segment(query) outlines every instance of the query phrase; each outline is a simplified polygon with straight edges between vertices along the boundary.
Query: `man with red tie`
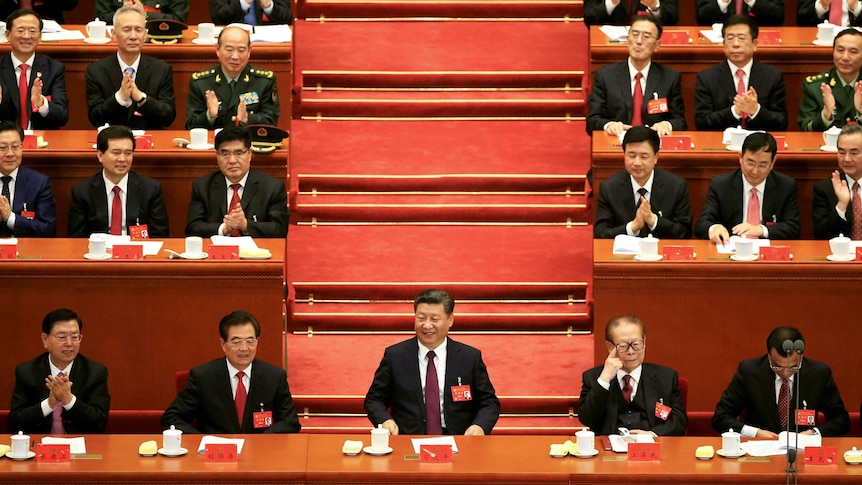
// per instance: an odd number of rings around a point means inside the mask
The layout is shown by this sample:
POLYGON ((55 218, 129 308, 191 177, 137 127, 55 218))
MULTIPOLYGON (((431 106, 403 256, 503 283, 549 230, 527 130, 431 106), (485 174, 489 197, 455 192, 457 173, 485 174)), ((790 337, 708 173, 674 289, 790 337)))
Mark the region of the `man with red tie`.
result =
POLYGON ((588 100, 589 110, 586 126, 588 134, 600 129, 611 135, 618 135, 632 126, 646 125, 662 135, 670 134, 674 130, 686 130, 680 72, 652 61, 652 55, 659 47, 662 30, 661 23, 649 15, 638 15, 632 23, 627 39, 629 54, 628 60, 600 68, 595 72, 591 92, 588 100))
POLYGON ((678 20, 679 0, 584 0, 584 22, 588 25, 604 25, 608 24, 619 25, 628 25, 634 16, 642 14, 652 16, 664 25, 677 25, 678 20))
POLYGON ((7 17, 5 34, 11 46, 11 54, 0 57, 0 119, 17 122, 23 129, 42 129, 47 130, 58 129, 67 123, 69 116, 65 85, 65 66, 49 57, 36 52, 40 41, 43 24, 41 18, 34 11, 21 9, 14 12, 7 17))
POLYGON ((751 17, 759 26, 779 26, 784 24, 784 0, 697 0, 695 14, 698 25, 704 25, 709 26, 713 24, 725 22, 730 15, 745 15, 751 17))
POLYGON ((800 26, 813 26, 827 21, 832 24, 846 27, 862 25, 862 2, 859 0, 799 0, 797 11, 797 24, 800 26))

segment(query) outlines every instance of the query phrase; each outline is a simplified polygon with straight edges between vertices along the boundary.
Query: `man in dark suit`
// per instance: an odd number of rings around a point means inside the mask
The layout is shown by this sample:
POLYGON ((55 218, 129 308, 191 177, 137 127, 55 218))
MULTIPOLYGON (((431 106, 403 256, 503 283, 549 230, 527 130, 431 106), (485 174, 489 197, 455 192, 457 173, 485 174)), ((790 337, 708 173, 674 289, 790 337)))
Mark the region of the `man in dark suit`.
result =
POLYGON ((55 200, 48 177, 38 172, 21 166, 23 149, 24 133, 20 126, 10 121, 1 121, 0 126, 0 237, 53 237, 56 232, 55 200))
POLYGON ((43 320, 41 337, 42 343, 47 352, 16 367, 15 382, 8 419, 9 430, 13 433, 21 431, 27 434, 77 434, 96 433, 104 431, 107 421, 110 403, 107 382, 108 373, 105 366, 80 354, 83 323, 76 313, 68 309, 57 309, 48 313, 43 320))
POLYGON ((840 25, 845 27, 862 25, 862 4, 857 0, 852 0, 842 1, 841 12, 836 13, 840 20, 833 19, 831 5, 833 0, 799 0, 797 7, 797 24, 800 26, 814 26, 828 20, 835 25, 840 25))
POLYGON ((388 347, 376 372, 365 399, 365 409, 370 421, 376 427, 380 424, 392 434, 443 434, 476 436, 490 434, 499 416, 500 405, 479 350, 448 338, 448 332, 453 323, 454 300, 446 291, 430 289, 419 294, 414 301, 416 337, 388 347))
POLYGON ((834 67, 824 72, 806 77, 802 85, 802 94, 798 116, 798 122, 802 131, 825 131, 833 126, 840 128, 849 123, 859 123, 862 119, 862 65, 862 33, 851 27, 838 33, 833 42, 833 59, 834 67))
MULTIPOLYGON (((54 20, 61 24, 65 23, 63 12, 72 10, 76 8, 78 4, 78 0, 31 0, 32 8, 41 18, 49 20, 54 20)), ((0 0, 0 18, 4 18, 13 12, 22 8, 22 0, 0 0)))
POLYGON ((11 45, 11 54, 0 57, 0 113, 0 119, 14 121, 26 129, 42 129, 49 130, 58 129, 67 123, 69 116, 65 85, 65 66, 47 56, 36 52, 41 38, 42 20, 34 11, 21 9, 14 12, 7 17, 5 34, 11 45), (22 73, 26 84, 25 105, 22 109, 21 97, 19 88, 22 84, 22 73))
POLYGON ((618 135, 634 125, 646 125, 663 135, 669 134, 674 130, 686 130, 680 76, 679 72, 651 61, 652 54, 659 47, 662 27, 652 16, 638 15, 633 22, 627 39, 629 52, 628 60, 600 68, 595 73, 589 100, 589 112, 586 126, 588 134, 600 129, 611 135, 618 135), (640 121, 635 115, 633 106, 638 92, 634 89, 640 85, 641 102, 640 121))
POLYGON ((785 353, 785 342, 800 344, 804 350, 804 338, 798 329, 791 327, 777 327, 767 337, 767 355, 742 361, 728 386, 723 392, 712 419, 712 428, 721 433, 731 429, 741 433, 743 437, 776 438, 778 433, 794 426, 796 403, 801 404, 815 416, 821 412, 826 420, 816 426, 799 426, 802 434, 821 434, 825 436, 842 436, 850 430, 849 415, 844 405, 828 365, 811 359, 803 359, 802 351, 785 353), (786 412, 787 422, 782 422, 782 415, 786 412), (787 400, 791 405, 787 413, 787 400))
POLYGON ((617 433, 619 427, 628 428, 632 434, 649 433, 656 435, 680 436, 684 434, 687 426, 687 418, 676 371, 664 366, 644 362, 645 354, 645 326, 639 318, 630 314, 613 318, 606 325, 605 332, 606 344, 609 354, 603 365, 584 371, 578 411, 580 421, 597 434, 606 435, 617 433))
POLYGON ((141 49, 147 38, 145 15, 133 7, 123 7, 115 13, 112 35, 118 46, 118 54, 109 56, 87 66, 85 75, 89 121, 93 126, 112 125, 124 125, 134 129, 161 129, 169 126, 176 118, 175 99, 171 66, 161 60, 141 54, 141 49))
POLYGON ((88 237, 93 233, 109 233, 119 235, 130 235, 134 237, 169 238, 169 222, 160 182, 131 171, 135 141, 132 131, 126 126, 111 126, 101 130, 97 137, 97 156, 104 170, 73 186, 68 222, 68 237, 88 237), (122 214, 118 215, 115 222, 112 217, 115 208, 121 209, 122 214), (116 228, 112 221, 117 223, 116 228))
POLYGON ((686 180, 656 167, 661 139, 656 132, 640 125, 627 131, 622 144, 623 148, 625 169, 615 174, 600 184, 594 234, 595 238, 612 238, 617 235, 644 236, 651 234, 659 238, 674 238, 685 239, 691 237, 692 214, 686 180))
POLYGON ((285 237, 287 233, 289 216, 284 182, 261 172, 249 169, 251 158, 251 136, 246 129, 228 125, 215 138, 217 161, 220 170, 194 181, 185 235, 207 237, 214 235, 245 235, 274 238, 285 237))
POLYGON ((797 185, 795 180, 773 170, 777 148, 775 139, 771 134, 758 132, 749 135, 743 143, 740 158, 740 169, 713 177, 710 183, 702 212, 695 226, 695 236, 702 239, 708 239, 717 244, 722 244, 729 241, 730 233, 743 237, 777 239, 798 239, 800 235, 799 210, 797 200, 797 185))
POLYGON ((753 56, 757 48, 758 26, 749 16, 736 15, 729 17, 722 28, 724 51, 727 60, 697 74, 695 90, 695 123, 698 130, 720 130, 741 125, 750 130, 786 131, 788 125, 785 87, 782 71, 754 60, 753 56))
POLYGON ((829 239, 842 235, 858 240, 862 238, 862 220, 854 232, 854 214, 860 214, 862 206, 862 192, 859 187, 862 182, 862 126, 855 124, 848 124, 843 127, 838 139, 838 165, 840 170, 835 170, 831 176, 815 183, 813 191, 813 233, 815 239, 829 239), (857 211, 853 209, 854 202, 857 206, 857 211))
POLYGON ((219 324, 220 342, 226 358, 219 358, 191 369, 187 383, 161 417, 161 426, 166 429, 172 425, 186 433, 224 434, 241 433, 297 433, 300 429, 297 412, 288 387, 286 372, 280 368, 255 358, 260 332, 260 325, 252 315, 242 310, 237 310, 223 317, 219 324))
POLYGON ((781 26, 784 21, 784 0, 697 0, 695 16, 698 25, 710 26, 717 23, 724 23, 730 16, 738 14, 751 17, 760 26, 781 26))
POLYGON ((289 0, 209 0, 212 22, 221 25, 233 23, 245 23, 250 25, 271 24, 292 24, 292 14, 289 0))
POLYGON ((664 25, 677 25, 678 19, 678 0, 584 0, 584 22, 588 25, 628 25, 635 15, 641 14, 653 16, 664 25))
POLYGON ((96 0, 95 11, 95 16, 109 23, 113 20, 116 26, 116 21, 115 12, 124 7, 129 7, 134 8, 140 12, 145 16, 145 20, 156 20, 163 19, 174 20, 185 23, 187 19, 190 7, 189 0, 96 0))

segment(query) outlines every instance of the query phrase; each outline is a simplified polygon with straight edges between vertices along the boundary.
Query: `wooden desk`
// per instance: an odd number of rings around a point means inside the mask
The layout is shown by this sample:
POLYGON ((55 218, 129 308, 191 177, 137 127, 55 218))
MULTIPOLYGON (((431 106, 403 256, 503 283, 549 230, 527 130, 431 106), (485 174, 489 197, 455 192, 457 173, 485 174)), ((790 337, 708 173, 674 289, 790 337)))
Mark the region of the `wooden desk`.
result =
MULTIPOLYGON (((712 176, 739 168, 739 152, 727 150, 721 142, 721 132, 676 132, 675 135, 687 135, 692 137, 693 149, 686 151, 662 150, 657 165, 687 180, 693 213, 693 226, 701 212, 712 176)), ((775 132, 776 136, 786 136, 787 147, 777 153, 774 169, 795 179, 798 184, 798 202, 800 210, 801 238, 813 239, 813 221, 812 217, 813 187, 816 182, 830 176, 832 171, 838 169, 837 153, 821 151, 819 147, 823 144, 822 133, 793 132, 781 133, 775 132)), ((593 188, 598 188, 600 183, 624 168, 622 150, 619 139, 597 131, 592 138, 593 188)), ((596 192, 592 206, 594 217, 598 199, 596 192)))
MULTIPOLYGON (((171 235, 175 237, 184 236, 188 208, 191 196, 191 184, 194 179, 204 176, 218 169, 214 150, 197 151, 179 147, 172 141, 174 137, 189 138, 188 131, 173 130, 159 131, 149 131, 153 139, 154 149, 137 149, 134 156, 133 170, 141 174, 158 180, 163 186, 163 193, 169 213, 171 235)), ((60 237, 67 237, 67 218, 71 200, 71 189, 74 184, 90 177, 101 170, 94 148, 96 137, 96 130, 35 131, 49 144, 48 148, 25 150, 22 164, 49 176, 57 203, 58 228, 56 233, 60 237)), ((288 140, 284 140, 285 146, 269 154, 253 154, 251 166, 281 180, 286 180, 287 146, 288 140)))
MULTIPOLYGON (((780 30, 782 44, 759 46, 755 55, 756 59, 783 71, 787 94, 788 130, 799 131, 797 120, 802 82, 808 76, 819 73, 833 67, 831 46, 816 46, 811 43, 816 36, 816 27, 765 27, 760 30, 780 30)), ((701 36, 699 32, 707 27, 668 27, 664 30, 687 30, 693 42, 688 45, 663 45, 655 52, 653 59, 658 62, 681 72, 683 93, 688 129, 695 129, 694 120, 695 107, 694 100, 694 88, 697 74, 713 65, 726 60, 721 44, 713 44, 701 36)), ((626 43, 612 42, 595 25, 590 30, 590 72, 594 73, 600 67, 626 60, 628 53, 626 43)))
MULTIPOLYGON (((717 252, 713 244, 700 240, 660 242, 659 254, 664 243, 695 246, 696 261, 644 263, 633 261, 631 256, 612 256, 612 240, 594 240, 594 335, 603 335, 605 323, 615 315, 635 314, 644 321, 649 334, 646 360, 672 367, 689 380, 688 411, 713 411, 721 393, 730 381, 739 361, 765 354, 765 337, 776 326, 788 325, 798 327, 806 338, 805 356, 830 364, 847 410, 858 410, 862 393, 856 377, 861 362, 855 352, 848 352, 848 338, 858 334, 858 321, 847 316, 853 302, 857 301, 862 280, 862 264, 829 262, 825 258, 830 252, 827 241, 774 241, 773 245, 789 245, 794 258, 792 262, 735 262, 717 252)), ((595 362, 603 362, 607 356, 603 338, 595 338, 595 362)))
MULTIPOLYGON (((66 68, 66 86, 69 103, 70 118, 64 129, 80 130, 93 128, 88 119, 86 95, 85 69, 88 65, 107 56, 116 55, 117 47, 113 42, 101 45, 93 45, 79 41, 41 42, 38 51, 64 64, 66 68)), ((198 36, 191 25, 180 43, 169 45, 144 44, 143 53, 163 60, 172 66, 177 116, 170 129, 184 129, 186 116, 185 101, 188 95, 188 85, 193 73, 210 67, 218 63, 216 55, 216 45, 200 45, 191 43, 198 36)), ((259 43, 253 45, 250 63, 261 68, 274 71, 277 79, 277 85, 281 96, 279 126, 286 129, 289 125, 290 113, 291 61, 292 43, 259 43)), ((11 49, 9 42, 0 44, 0 55, 7 54, 11 49)), ((83 25, 64 25, 65 29, 85 31, 83 25)))
MULTIPOLYGON (((39 338, 42 318, 52 309, 66 307, 75 310, 84 322, 81 353, 108 366, 112 409, 165 409, 175 396, 174 373, 224 355, 219 345, 218 322, 223 316, 236 309, 246 309, 259 320, 263 331, 256 356, 276 365, 284 365, 283 340, 284 257, 285 239, 259 239, 257 245, 271 250, 273 258, 262 261, 200 261, 168 260, 165 251, 138 261, 89 261, 82 257, 87 251, 87 239, 19 239, 19 260, 0 262, 7 349, 0 356, 0 368, 5 369, 5 385, 0 387, 0 403, 9 403, 13 386, 13 370, 16 365, 45 351, 39 338)), ((184 251, 184 239, 168 239, 162 248, 184 251)))

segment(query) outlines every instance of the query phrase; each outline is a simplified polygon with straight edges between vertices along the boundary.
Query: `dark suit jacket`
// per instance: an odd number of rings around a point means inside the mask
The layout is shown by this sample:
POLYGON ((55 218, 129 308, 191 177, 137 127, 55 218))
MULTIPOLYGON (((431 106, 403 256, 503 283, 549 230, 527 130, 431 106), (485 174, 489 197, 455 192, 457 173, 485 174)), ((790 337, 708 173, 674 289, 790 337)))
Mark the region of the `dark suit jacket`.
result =
MULTIPOLYGON (((99 172, 88 179, 80 182, 73 186, 71 204, 69 209, 68 228, 68 237, 88 237, 93 233, 110 233, 110 222, 108 218, 108 201, 103 173, 99 172)), ((126 202, 126 228, 139 224, 147 224, 150 238, 169 238, 169 221, 160 183, 155 180, 129 171, 126 202)))
MULTIPOLYGON (((374 426, 393 418, 399 428, 399 434, 426 434, 424 398, 420 376, 418 356, 419 348, 416 337, 388 347, 376 372, 365 399, 365 411, 374 426)), ((500 405, 479 350, 448 338, 446 368, 443 393, 444 399, 443 410, 447 432, 452 435, 462 435, 473 423, 479 426, 489 435, 499 417, 500 405), (472 401, 454 402, 450 391, 452 386, 457 386, 459 377, 462 385, 471 385, 472 401)))
MULTIPOLYGON (((767 177, 763 195, 761 221, 769 230, 769 239, 798 239, 800 235, 800 223, 797 199, 797 185, 795 180, 773 170, 767 177)), ((718 175, 712 178, 701 214, 695 226, 695 236, 702 239, 708 239, 709 227, 716 223, 721 224, 729 230, 743 221, 743 186, 741 169, 718 175)))
MULTIPOLYGON (((635 2, 637 6, 634 13, 628 12, 628 0, 621 0, 619 5, 614 9, 611 15, 607 14, 607 9, 605 5, 605 0, 584 0, 584 22, 588 25, 604 25, 608 24, 619 25, 630 25, 632 17, 639 12, 647 10, 639 1, 635 2)), ((678 0, 662 0, 660 3, 660 21, 663 26, 672 26, 677 25, 678 19, 678 0)))
MULTIPOLYGON (((654 167, 653 191, 650 197, 650 207, 658 217, 658 223, 652 234, 659 238, 687 239, 691 237, 692 211, 689 200, 688 188, 685 180, 660 168, 654 167)), ((620 234, 625 234, 625 225, 634 219, 636 213, 631 176, 623 169, 600 184, 597 213, 594 228, 594 237, 599 238, 612 238, 620 234)))
MULTIPOLYGON (((733 116, 731 109, 736 92, 734 76, 725 60, 708 69, 699 73, 696 78, 695 97, 695 122, 697 130, 708 130, 721 131, 727 128, 739 126, 740 121, 733 116)), ((749 86, 755 89, 761 108, 756 118, 746 117, 746 128, 753 130, 787 131, 788 121, 785 86, 782 71, 754 60, 750 74, 749 86)))
POLYGON ((18 172, 17 179, 14 184, 14 190, 12 211, 16 214, 14 228, 10 235, 6 221, 0 222, 0 236, 33 237, 54 237, 56 233, 56 224, 55 201, 48 177, 36 171, 20 166, 18 172), (26 203, 27 211, 35 212, 35 219, 26 219, 20 215, 26 203))
MULTIPOLYGON (((671 368, 643 362, 641 378, 637 392, 644 394, 646 405, 646 415, 650 425, 650 430, 658 435, 679 436, 684 435, 687 425, 687 416, 682 400, 682 392, 679 386, 677 372, 671 368), (654 415, 655 405, 660 400, 672 408, 670 417, 664 422, 654 415)), ((582 385, 579 403, 578 414, 580 421, 597 434, 604 435, 617 433, 617 418, 619 410, 625 403, 619 383, 616 377, 610 382, 610 390, 606 390, 596 382, 604 366, 599 366, 583 372, 582 385)))
MULTIPOLYGON (((627 60, 600 68, 595 73, 592 88, 589 98, 589 113, 586 127, 589 135, 596 130, 603 130, 604 125, 611 121, 620 121, 630 125, 633 111, 632 100, 632 90, 627 60)), ((685 111, 679 72, 652 61, 650 65, 644 95, 642 118, 645 124, 652 125, 661 121, 670 121, 674 130, 685 130, 687 127, 685 119, 685 111), (668 113, 647 114, 648 99, 653 99, 653 92, 660 98, 666 98, 668 103, 668 113)))
MULTIPOLYGON (((249 170, 247 181, 241 200, 241 206, 249 223, 246 235, 264 238, 280 238, 287 235, 289 215, 284 182, 257 170, 249 170)), ((196 179, 193 183, 191 199, 187 219, 186 236, 194 236, 209 237, 216 234, 227 212, 227 188, 224 175, 218 170, 207 176, 196 179)))
MULTIPOLYGON (((841 234, 850 237, 852 230, 852 223, 853 219, 852 204, 848 204, 845 214, 846 220, 841 219, 835 210, 838 200, 832 185, 831 177, 816 182, 813 189, 813 233, 815 239, 830 239, 841 234)), ((842 172, 841 179, 848 183, 848 188, 852 189, 853 181, 848 179, 842 172)))
MULTIPOLYGON (((784 22, 784 0, 757 0, 751 9, 744 1, 742 5, 742 14, 751 16, 756 22, 758 26, 781 26, 784 22)), ((736 13, 734 0, 728 5, 727 12, 721 12, 717 0, 697 0, 695 14, 698 25, 711 25, 715 23, 724 23, 727 18, 736 13)))
MULTIPOLYGON (((152 7, 154 11, 146 11, 146 17, 148 20, 161 19, 168 19, 180 21, 186 23, 190 7, 190 0, 141 0, 145 7, 152 7)), ((113 16, 116 11, 124 5, 123 0, 96 0, 95 5, 95 16, 111 25, 113 20, 113 16)))
MULTIPOLYGON (((68 104, 65 85, 65 65, 43 54, 36 53, 32 67, 27 71, 34 73, 30 78, 28 93, 37 77, 41 79, 43 83, 42 93, 49 102, 49 111, 45 117, 38 113, 33 113, 29 95, 27 99, 27 109, 30 114, 31 128, 35 130, 51 130, 58 129, 66 124, 69 118, 68 104)), ((4 120, 19 123, 20 117, 20 100, 18 94, 18 78, 12 63, 11 54, 7 54, 0 57, 0 85, 3 95, 0 101, 0 116, 4 120)))
POLYGON ((231 89, 228 81, 220 65, 193 74, 189 82, 189 89, 186 101, 186 129, 201 127, 211 129, 235 125, 241 94, 253 95, 246 103, 247 119, 246 124, 261 124, 276 125, 280 114, 280 105, 278 98, 275 74, 271 71, 261 69, 249 63, 237 78, 235 89, 231 89), (211 123, 207 118, 208 111, 206 97, 206 90, 212 90, 219 101, 219 110, 217 116, 211 123))
MULTIPOLYGON (((823 17, 819 17, 815 9, 815 4, 816 0, 798 0, 797 13, 797 24, 800 26, 814 26, 821 23, 825 20, 829 20, 829 10, 823 17)), ((856 17, 850 12, 850 26, 857 26, 862 25, 862 16, 856 17)))
POLYGON ((161 129, 169 126, 176 118, 175 99, 171 66, 164 61, 142 54, 135 77, 135 83, 142 92, 147 94, 147 101, 140 107, 133 101, 131 106, 127 108, 116 102, 115 94, 121 85, 123 76, 116 53, 109 56, 87 66, 85 75, 88 111, 88 116, 92 125, 98 127, 106 124, 128 126, 133 129, 161 129))
POLYGON ((257 359, 253 363, 242 427, 240 425, 233 397, 226 358, 219 358, 191 369, 186 386, 177 396, 161 417, 161 426, 166 429, 172 425, 186 433, 223 434, 248 433, 297 433, 300 429, 297 413, 290 393, 285 370, 257 359), (261 411, 261 402, 264 411, 272 411, 273 425, 267 428, 254 428, 253 413, 261 411))
MULTIPOLYGON (((209 0, 212 22, 218 25, 225 25, 236 22, 242 23, 245 15, 245 13, 237 0, 209 0)), ((262 17, 263 11, 259 0, 255 0, 255 5, 257 20, 258 24, 266 23, 277 24, 292 24, 292 14, 289 0, 273 0, 274 7, 272 12, 265 21, 262 17)))
MULTIPOLYGON (((782 431, 776 400, 775 383, 775 374, 770 368, 766 355, 761 357, 745 360, 739 363, 737 370, 727 388, 723 392, 712 419, 712 427, 719 432, 724 432, 731 428, 735 431, 741 431, 743 424, 778 433, 782 431)), ((808 409, 823 413, 826 421, 817 427, 823 436, 838 436, 846 434, 850 428, 849 416, 846 410, 828 365, 811 359, 805 358, 797 376, 799 388, 798 400, 800 407, 805 400, 808 409)), ((797 396, 794 391, 791 400, 791 421, 796 408, 797 396)), ((801 432, 811 427, 800 427, 801 432)))
MULTIPOLYGON (((107 383, 108 373, 105 366, 84 356, 80 352, 74 361, 69 379, 72 383, 72 392, 77 398, 75 405, 71 409, 62 411, 63 426, 68 434, 103 433, 107 422, 110 402, 107 383)), ((21 430, 26 434, 50 434, 53 415, 44 416, 40 404, 50 394, 45 384, 45 378, 51 374, 47 352, 17 366, 15 372, 15 383, 8 420, 9 432, 16 433, 21 430)))
MULTIPOLYGON (((65 24, 63 11, 70 11, 76 8, 78 4, 78 0, 34 0, 32 3, 34 11, 39 14, 42 19, 50 19, 55 20, 61 24, 65 24)), ((20 8, 20 0, 0 0, 0 19, 5 20, 11 13, 20 8)))

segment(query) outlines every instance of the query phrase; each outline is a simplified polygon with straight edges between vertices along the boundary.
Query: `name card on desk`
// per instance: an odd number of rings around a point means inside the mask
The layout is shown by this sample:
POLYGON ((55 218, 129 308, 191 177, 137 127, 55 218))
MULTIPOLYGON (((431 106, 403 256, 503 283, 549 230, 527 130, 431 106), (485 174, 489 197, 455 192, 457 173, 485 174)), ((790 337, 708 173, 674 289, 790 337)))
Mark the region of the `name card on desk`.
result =
POLYGON ((237 462, 237 445, 232 443, 224 443, 222 444, 207 444, 204 451, 205 462, 237 462))
POLYGON ((855 260, 858 261, 862 261, 862 247, 857 247, 855 252, 856 256, 855 260))
POLYGON ((66 463, 70 462, 70 444, 40 444, 36 444, 36 460, 40 463, 66 463))
POLYGON ((628 443, 628 461, 656 461, 660 460, 660 443, 628 443))
POLYGON ((838 463, 837 458, 837 446, 829 446, 815 447, 807 446, 804 451, 804 463, 807 465, 833 465, 838 463))
POLYGON ((661 137, 661 150, 692 150, 691 136, 670 135, 668 136, 661 137))
POLYGON ((208 250, 209 259, 214 260, 239 260, 239 246, 231 246, 209 245, 208 250))
POLYGON ((662 251, 663 259, 667 261, 682 260, 694 260, 694 246, 671 246, 663 246, 662 251))
POLYGON ((759 46, 770 45, 781 45, 781 32, 778 30, 760 30, 758 35, 757 42, 759 46))
POLYGON ((0 260, 15 260, 17 253, 17 244, 0 244, 0 260))
POLYGON ((788 261, 791 259, 790 246, 765 246, 760 248, 760 259, 766 261, 788 261))
POLYGON ((784 151, 786 148, 786 137, 784 136, 774 136, 776 143, 777 147, 777 151, 784 151))
POLYGON ((135 136, 136 144, 135 149, 153 149, 154 145, 153 144, 152 135, 146 134, 144 135, 135 136))
POLYGON ((449 445, 430 445, 424 444, 420 446, 420 462, 427 463, 452 463, 452 447, 449 445))
POLYGON ((143 260, 143 246, 139 245, 122 245, 114 244, 112 250, 112 259, 121 260, 143 260))
POLYGON ((687 30, 667 30, 667 29, 662 32, 661 39, 662 45, 687 45, 691 43, 691 39, 687 30))

